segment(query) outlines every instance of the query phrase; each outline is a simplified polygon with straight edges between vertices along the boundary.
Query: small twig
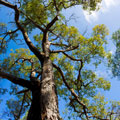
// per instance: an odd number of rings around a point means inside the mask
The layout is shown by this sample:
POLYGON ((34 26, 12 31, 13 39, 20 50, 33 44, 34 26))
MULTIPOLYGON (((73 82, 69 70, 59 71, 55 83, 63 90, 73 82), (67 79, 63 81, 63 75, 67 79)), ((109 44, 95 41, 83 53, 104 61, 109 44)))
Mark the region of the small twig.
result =
POLYGON ((25 100, 25 92, 24 94, 21 106, 19 113, 17 117, 17 120, 21 119, 20 118, 23 107, 25 100))
POLYGON ((20 94, 25 93, 29 91, 29 89, 26 89, 22 90, 16 93, 16 94, 20 94))
POLYGON ((73 57, 69 55, 64 52, 62 52, 65 56, 74 61, 80 61, 82 65, 82 59, 78 59, 74 58, 73 57))
POLYGON ((61 50, 51 51, 51 53, 55 53, 66 52, 74 50, 78 48, 80 46, 76 46, 63 50, 61 50))

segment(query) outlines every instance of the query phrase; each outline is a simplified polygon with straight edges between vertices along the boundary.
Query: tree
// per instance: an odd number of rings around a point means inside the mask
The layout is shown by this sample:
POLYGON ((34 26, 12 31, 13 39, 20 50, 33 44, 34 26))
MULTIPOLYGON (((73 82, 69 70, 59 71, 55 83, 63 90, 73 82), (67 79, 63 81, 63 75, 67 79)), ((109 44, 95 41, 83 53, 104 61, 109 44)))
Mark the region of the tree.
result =
POLYGON ((111 56, 111 59, 109 63, 110 67, 112 67, 112 72, 114 76, 116 76, 120 77, 120 30, 117 30, 117 31, 113 33, 112 38, 114 43, 116 47, 116 49, 115 54, 111 56))
POLYGON ((97 94, 97 90, 101 88, 105 90, 110 90, 110 85, 109 81, 100 78, 95 74, 94 70, 101 62, 108 55, 104 49, 104 44, 106 44, 105 36, 108 35, 108 31, 105 25, 98 25, 93 28, 93 32, 90 38, 87 38, 80 33, 76 27, 72 26, 67 26, 66 19, 62 11, 76 5, 82 5, 84 9, 89 11, 94 10, 98 8, 98 4, 102 0, 70 0, 72 1, 66 0, 28 0, 14 1, 16 2, 0 0, 0 5, 7 7, 10 11, 14 13, 12 21, 12 26, 8 24, 2 23, 0 24, 1 28, 1 32, 0 43, 1 46, 0 51, 1 54, 7 52, 7 46, 12 39, 17 43, 21 42, 24 45, 19 47, 22 47, 15 50, 11 50, 11 54, 0 61, 0 77, 8 80, 12 83, 11 88, 11 93, 17 93, 16 98, 19 102, 11 99, 7 103, 7 105, 10 110, 10 115, 13 115, 14 119, 16 120, 20 119, 20 116, 28 113, 27 120, 60 120, 61 118, 59 114, 58 105, 58 99, 57 95, 66 99, 69 105, 68 109, 73 112, 72 116, 75 117, 76 116, 81 118, 82 120, 87 119, 87 120, 94 119, 106 120, 110 118, 113 114, 107 112, 105 105, 107 104, 103 96, 97 94), (28 38, 31 34, 34 38, 28 38), (26 50, 24 44, 26 44, 28 48, 26 50), (88 67, 92 65, 94 67, 88 67), (30 108, 28 112, 29 106, 30 108))

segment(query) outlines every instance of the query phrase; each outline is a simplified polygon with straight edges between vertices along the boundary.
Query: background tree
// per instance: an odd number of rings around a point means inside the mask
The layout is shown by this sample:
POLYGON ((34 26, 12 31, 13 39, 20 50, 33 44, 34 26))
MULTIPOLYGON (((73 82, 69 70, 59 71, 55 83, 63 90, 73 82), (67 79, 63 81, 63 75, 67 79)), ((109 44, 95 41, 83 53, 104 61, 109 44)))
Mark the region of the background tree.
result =
POLYGON ((112 68, 112 72, 114 76, 116 76, 120 77, 120 30, 117 30, 117 31, 113 33, 112 38, 116 48, 115 54, 112 56, 111 55, 112 58, 110 62, 109 63, 109 64, 112 68))
MULTIPOLYGON (((62 11, 73 6, 78 5, 82 5, 84 9, 89 11, 98 9, 100 7, 96 6, 102 1, 100 0, 70 0, 72 1, 66 0, 33 0, 9 1, 0 0, 1 7, 6 6, 13 14, 13 19, 8 24, 2 23, 0 24, 1 28, 0 46, 0 54, 5 53, 10 42, 13 40, 17 43, 21 43, 24 45, 19 45, 19 48, 15 50, 11 50, 9 56, 5 56, 0 62, 0 77, 7 80, 11 81, 10 94, 16 94, 15 99, 8 100, 7 104, 8 108, 8 112, 11 118, 18 120, 23 115, 27 116, 27 120, 60 120, 61 118, 59 114, 58 105, 58 100, 57 95, 65 99, 68 105, 68 110, 72 112, 71 116, 67 119, 72 118, 79 117, 83 120, 97 119, 104 120, 111 119, 111 115, 114 119, 119 112, 112 113, 111 110, 106 107, 107 103, 104 99, 105 98, 97 93, 98 89, 109 90, 110 88, 110 82, 103 78, 99 78, 95 73, 95 68, 100 64, 102 60, 107 58, 109 56, 104 49, 106 42, 105 38, 108 33, 108 31, 105 25, 98 25, 93 28, 93 32, 89 38, 84 36, 73 26, 68 26, 66 21, 67 21, 62 11), (25 45, 28 45, 26 50, 25 45)), ((5 91, 5 88, 0 90, 5 91)))

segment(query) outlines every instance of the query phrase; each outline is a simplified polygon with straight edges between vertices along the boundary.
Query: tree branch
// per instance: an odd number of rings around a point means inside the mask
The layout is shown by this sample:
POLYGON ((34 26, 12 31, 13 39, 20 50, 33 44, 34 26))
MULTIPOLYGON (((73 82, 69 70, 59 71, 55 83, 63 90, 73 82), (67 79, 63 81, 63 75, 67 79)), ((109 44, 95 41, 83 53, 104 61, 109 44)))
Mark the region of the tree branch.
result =
POLYGON ((32 89, 32 85, 30 81, 20 78, 17 77, 4 72, 3 73, 0 69, 0 77, 3 78, 4 78, 10 81, 15 84, 20 85, 20 86, 25 87, 29 89, 32 89))
POLYGON ((29 91, 29 89, 24 89, 20 91, 15 94, 20 94, 25 93, 29 91))
POLYGON ((18 116, 17 115, 17 120, 19 120, 22 112, 24 103, 25 103, 26 96, 25 92, 24 94, 21 106, 18 116))
POLYGON ((53 45, 61 47, 61 46, 68 47, 70 46, 62 43, 61 44, 57 43, 52 43, 52 42, 49 44, 53 45))
POLYGON ((78 48, 80 46, 74 46, 74 47, 66 49, 67 50, 61 50, 51 51, 51 53, 55 53, 66 52, 74 50, 78 48))
POLYGON ((58 14, 59 10, 56 2, 56 0, 52 0, 54 1, 54 5, 57 12, 58 14))
POLYGON ((39 25, 32 19, 24 13, 25 12, 19 11, 24 15, 25 15, 27 19, 31 21, 32 23, 33 24, 39 29, 43 32, 46 30, 39 25))
POLYGON ((25 41, 29 48, 36 56, 42 63, 43 60, 43 55, 33 44, 29 38, 27 33, 23 27, 21 25, 19 21, 19 16, 20 12, 16 5, 13 5, 9 3, 2 0, 0 0, 0 4, 1 4, 14 10, 15 12, 15 21, 17 26, 21 31, 23 35, 25 41))
POLYGON ((54 19, 47 25, 46 30, 47 31, 51 28, 54 23, 58 20, 58 15, 56 15, 54 19))
POLYGON ((84 107, 86 107, 85 104, 84 104, 79 100, 79 96, 75 93, 73 89, 71 88, 70 87, 65 79, 64 75, 62 71, 57 65, 53 63, 53 67, 57 69, 61 75, 63 80, 63 81, 68 89, 75 98, 79 104, 83 106, 84 107))
POLYGON ((0 4, 1 4, 5 6, 10 8, 15 9, 15 5, 13 5, 8 2, 6 2, 2 0, 0 0, 0 4))
POLYGON ((17 29, 13 31, 9 31, 5 33, 0 34, 1 35, 8 35, 13 34, 19 30, 20 29, 17 29))
POLYGON ((81 65, 79 69, 78 74, 77 81, 81 81, 83 84, 83 81, 81 79, 81 71, 83 67, 83 61, 81 59, 81 65))
POLYGON ((64 52, 62 52, 65 56, 74 61, 80 61, 82 64, 82 59, 76 59, 69 55, 64 52))

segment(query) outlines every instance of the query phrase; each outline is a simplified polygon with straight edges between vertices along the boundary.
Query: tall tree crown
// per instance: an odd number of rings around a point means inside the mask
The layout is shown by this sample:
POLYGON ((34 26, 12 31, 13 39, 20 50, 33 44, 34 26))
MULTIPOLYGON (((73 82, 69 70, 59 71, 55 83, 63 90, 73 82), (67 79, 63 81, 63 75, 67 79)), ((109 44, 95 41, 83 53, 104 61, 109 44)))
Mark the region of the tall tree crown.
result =
POLYGON ((13 100, 7 102, 7 104, 10 109, 11 115, 13 115, 15 119, 19 119, 22 114, 27 110, 30 105, 31 97, 30 91, 32 91, 37 87, 39 87, 43 69, 45 59, 50 59, 52 62, 57 93, 59 97, 63 97, 66 101, 68 105, 68 109, 73 112, 72 117, 74 118, 77 116, 84 120, 85 119, 91 120, 93 119, 108 120, 111 116, 111 109, 106 110, 106 106, 107 102, 104 101, 104 97, 97 93, 98 89, 109 90, 110 88, 110 82, 106 80, 102 77, 98 77, 95 72, 95 68, 99 66, 104 59, 108 58, 109 54, 105 51, 104 47, 107 42, 106 37, 108 34, 108 29, 103 24, 94 26, 92 34, 89 38, 81 34, 78 29, 71 25, 67 25, 67 21, 64 15, 64 10, 76 5, 80 5, 86 10, 90 11, 98 9, 99 4, 102 0, 26 0, 16 1, 16 2, 0 0, 0 5, 10 8, 10 12, 13 11, 14 13, 12 21, 14 27, 9 29, 9 24, 1 23, 0 25, 1 29, 0 38, 0 54, 4 53, 7 48, 7 46, 13 39, 17 44, 19 41, 24 44, 19 48, 15 50, 11 50, 10 54, 0 61, 0 77, 5 78, 18 86, 11 84, 11 93, 18 93, 16 96, 20 104, 19 104, 13 100), (18 105, 20 108, 13 107, 13 103, 18 105), (13 114, 16 109, 18 109, 15 114, 13 114), (26 50, 25 45, 28 45, 26 50), (23 88, 19 87, 18 85, 22 86, 23 88), (22 92, 20 91, 22 88, 22 92))

